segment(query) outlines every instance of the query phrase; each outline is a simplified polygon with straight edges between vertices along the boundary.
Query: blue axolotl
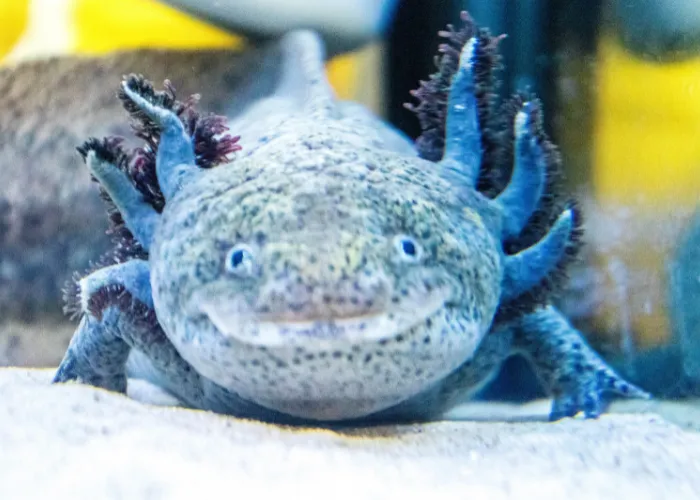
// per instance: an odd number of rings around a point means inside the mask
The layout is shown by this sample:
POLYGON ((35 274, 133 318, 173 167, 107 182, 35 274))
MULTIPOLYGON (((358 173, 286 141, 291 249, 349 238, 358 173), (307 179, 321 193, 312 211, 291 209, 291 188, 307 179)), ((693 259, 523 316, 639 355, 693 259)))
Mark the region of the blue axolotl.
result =
POLYGON ((68 289, 69 300, 82 319, 53 381, 77 381, 120 392, 126 391, 127 374, 146 377, 176 395, 187 406, 249 418, 288 423, 418 421, 437 418, 488 382, 506 357, 518 352, 530 359, 546 390, 553 396, 552 420, 581 413, 592 418, 602 413, 606 394, 649 397, 611 370, 550 303, 577 246, 580 225, 575 205, 562 197, 557 183, 558 155, 543 133, 539 101, 518 95, 497 109, 492 95, 498 41, 464 14, 462 27, 444 32, 437 72, 414 92, 417 103, 409 107, 417 113, 425 132, 415 144, 356 104, 336 101, 325 77, 322 44, 314 33, 302 30, 285 35, 276 50, 279 75, 272 91, 251 103, 230 120, 196 113, 193 100, 178 102, 170 85, 160 92, 141 76, 126 76, 118 93, 146 146, 128 153, 117 138, 91 139, 79 149, 107 201, 116 241, 114 252, 68 289), (239 138, 225 133, 229 129, 242 132, 239 138))

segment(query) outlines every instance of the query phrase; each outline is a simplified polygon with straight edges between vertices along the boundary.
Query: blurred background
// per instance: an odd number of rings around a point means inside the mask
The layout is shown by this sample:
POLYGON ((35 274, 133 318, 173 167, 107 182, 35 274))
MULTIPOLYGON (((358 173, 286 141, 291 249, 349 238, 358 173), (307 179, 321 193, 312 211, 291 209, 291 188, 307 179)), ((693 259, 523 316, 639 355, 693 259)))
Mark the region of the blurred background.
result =
MULTIPOLYGON (((82 269, 107 247, 101 204, 74 149, 89 135, 128 134, 126 119, 113 95, 122 73, 141 72, 156 82, 170 78, 183 95, 201 91, 203 108, 224 114, 238 86, 259 62, 261 47, 292 27, 316 28, 328 43, 330 80, 341 98, 359 100, 412 137, 418 135, 418 122, 403 106, 412 90, 433 71, 439 30, 459 20, 459 12, 466 9, 483 26, 508 36, 502 43, 501 97, 523 89, 535 92, 544 102, 546 130, 561 150, 568 188, 579 198, 584 211, 586 230, 584 256, 572 273, 570 288, 557 304, 606 358, 633 380, 658 395, 676 398, 697 395, 700 378, 700 216, 697 211, 700 194, 700 3, 695 0, 524 0, 421 1, 417 0, 307 1, 83 0, 0 0, 0 225, 0 364, 45 366, 57 364, 74 327, 61 316, 60 288, 73 271, 82 269)), ((537 387, 525 365, 514 359, 489 394, 516 399, 537 395, 537 387)))

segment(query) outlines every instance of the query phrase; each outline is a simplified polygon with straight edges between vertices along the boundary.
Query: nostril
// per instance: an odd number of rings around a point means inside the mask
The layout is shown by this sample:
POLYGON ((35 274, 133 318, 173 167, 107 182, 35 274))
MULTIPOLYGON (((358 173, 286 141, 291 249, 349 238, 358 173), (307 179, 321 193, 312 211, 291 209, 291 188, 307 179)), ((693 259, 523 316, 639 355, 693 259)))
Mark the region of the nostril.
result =
POLYGON ((291 311, 297 313, 303 312, 306 305, 304 302, 290 302, 288 306, 291 311))

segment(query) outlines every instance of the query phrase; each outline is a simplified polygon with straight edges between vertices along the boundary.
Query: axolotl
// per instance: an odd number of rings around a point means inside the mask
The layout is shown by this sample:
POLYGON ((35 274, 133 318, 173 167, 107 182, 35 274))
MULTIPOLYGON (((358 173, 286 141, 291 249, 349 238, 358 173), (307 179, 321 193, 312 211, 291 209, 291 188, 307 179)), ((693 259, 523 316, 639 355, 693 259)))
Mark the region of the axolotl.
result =
POLYGON ((325 77, 322 42, 312 31, 294 31, 283 37, 275 50, 278 74, 270 91, 252 100, 229 119, 196 113, 193 99, 179 102, 169 81, 161 92, 140 75, 125 76, 119 94, 145 147, 127 152, 118 138, 90 139, 79 150, 108 204, 116 246, 107 257, 68 288, 68 301, 81 319, 53 382, 76 381, 125 393, 128 376, 142 376, 171 392, 186 406, 260 420, 295 423, 423 421, 436 418, 483 387, 511 354, 527 357, 553 401, 551 420, 576 415, 598 417, 609 394, 645 398, 647 393, 623 380, 602 360, 552 304, 552 298, 565 282, 565 270, 579 244, 581 229, 577 206, 562 195, 558 181, 559 157, 543 131, 540 102, 521 94, 496 107, 493 90, 498 40, 464 14, 461 28, 444 31, 436 72, 413 93, 423 133, 415 143, 359 105, 337 100, 325 77))

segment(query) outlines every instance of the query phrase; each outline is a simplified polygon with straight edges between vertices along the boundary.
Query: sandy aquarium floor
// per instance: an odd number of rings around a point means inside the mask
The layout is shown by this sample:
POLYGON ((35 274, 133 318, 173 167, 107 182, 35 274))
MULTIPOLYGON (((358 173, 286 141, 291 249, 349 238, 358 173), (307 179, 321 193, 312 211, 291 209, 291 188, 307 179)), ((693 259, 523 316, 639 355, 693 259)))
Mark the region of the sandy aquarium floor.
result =
POLYGON ((5 500, 42 498, 103 499, 195 498, 210 495, 240 498, 261 497, 320 499, 507 498, 578 498, 700 499, 700 434, 693 431, 692 410, 659 404, 613 406, 613 413, 595 421, 569 419, 555 423, 542 422, 548 404, 544 401, 518 407, 503 405, 467 405, 453 412, 453 416, 476 420, 337 431, 280 427, 175 407, 172 398, 150 385, 135 381, 130 384, 130 398, 77 384, 52 386, 49 382, 54 371, 13 368, 0 369, 0 498, 5 500), (479 421, 488 418, 506 420, 499 422, 479 421))

